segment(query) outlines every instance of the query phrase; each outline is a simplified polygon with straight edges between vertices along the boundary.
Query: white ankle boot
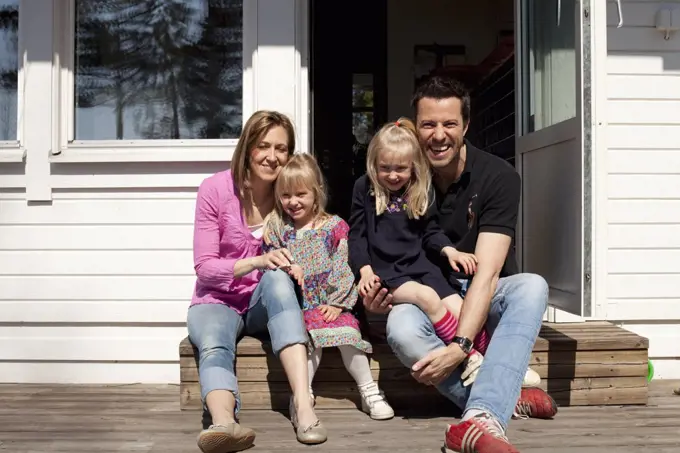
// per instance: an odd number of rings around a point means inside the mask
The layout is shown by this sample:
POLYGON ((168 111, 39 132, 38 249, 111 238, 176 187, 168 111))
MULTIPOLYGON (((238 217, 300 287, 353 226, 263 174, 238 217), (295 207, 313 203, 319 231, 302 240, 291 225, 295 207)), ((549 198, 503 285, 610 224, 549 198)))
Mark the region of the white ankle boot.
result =
POLYGON ((538 387, 541 381, 540 377, 537 372, 530 368, 528 368, 523 381, 522 387, 538 387))
POLYGON ((378 387, 378 386, 375 382, 360 389, 362 407, 362 411, 368 414, 373 420, 386 420, 394 417, 394 412, 393 410, 386 400, 382 391, 378 387))

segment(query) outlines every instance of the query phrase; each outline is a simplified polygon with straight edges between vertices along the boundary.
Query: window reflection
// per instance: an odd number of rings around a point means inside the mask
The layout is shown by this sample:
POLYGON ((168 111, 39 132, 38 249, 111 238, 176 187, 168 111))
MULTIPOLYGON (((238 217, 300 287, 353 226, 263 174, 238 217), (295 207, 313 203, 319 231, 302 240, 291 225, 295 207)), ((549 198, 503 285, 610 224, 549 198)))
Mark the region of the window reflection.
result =
POLYGON ((0 0, 0 141, 17 141, 17 116, 18 52, 19 0, 0 0))
POLYGON ((236 138, 240 134, 242 123, 242 0, 80 0, 76 0, 75 140, 194 139, 236 138))

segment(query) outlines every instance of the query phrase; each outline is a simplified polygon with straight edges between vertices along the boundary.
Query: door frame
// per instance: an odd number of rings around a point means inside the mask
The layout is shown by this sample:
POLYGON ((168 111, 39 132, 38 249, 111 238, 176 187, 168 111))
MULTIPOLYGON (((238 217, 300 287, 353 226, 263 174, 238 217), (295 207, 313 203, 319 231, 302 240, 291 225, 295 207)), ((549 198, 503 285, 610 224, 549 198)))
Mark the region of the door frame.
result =
MULTIPOLYGON (((606 74, 606 4, 597 0, 577 0, 575 28, 576 115, 572 118, 531 133, 527 133, 527 113, 530 89, 529 76, 523 72, 529 57, 525 51, 527 40, 527 6, 531 0, 515 0, 515 45, 516 85, 515 164, 520 176, 524 179, 523 155, 529 151, 575 139, 580 145, 582 158, 581 175, 582 198, 581 209, 581 266, 580 297, 550 288, 550 299, 552 304, 560 306, 580 306, 579 314, 572 314, 551 306, 548 311, 549 320, 557 321, 558 316, 569 321, 607 317, 602 307, 606 307, 606 266, 603 261, 606 257, 606 243, 600 241, 606 234, 606 222, 601 214, 594 225, 593 204, 597 203, 599 211, 604 211, 602 203, 606 204, 606 168, 601 163, 601 156, 594 156, 593 150, 595 145, 606 156, 606 144, 603 148, 604 133, 601 113, 606 109, 606 91, 602 89, 606 74), (593 182, 593 165, 597 165, 598 180, 593 182), (593 286, 596 290, 598 304, 593 308, 593 286), (597 249, 593 250, 593 237, 597 238, 597 249), (592 63, 596 55, 598 60, 597 66, 592 63), (593 269, 598 269, 597 275, 593 275, 593 269)), ((524 200, 521 196, 516 237, 517 257, 521 271, 525 269, 524 242, 524 200)))

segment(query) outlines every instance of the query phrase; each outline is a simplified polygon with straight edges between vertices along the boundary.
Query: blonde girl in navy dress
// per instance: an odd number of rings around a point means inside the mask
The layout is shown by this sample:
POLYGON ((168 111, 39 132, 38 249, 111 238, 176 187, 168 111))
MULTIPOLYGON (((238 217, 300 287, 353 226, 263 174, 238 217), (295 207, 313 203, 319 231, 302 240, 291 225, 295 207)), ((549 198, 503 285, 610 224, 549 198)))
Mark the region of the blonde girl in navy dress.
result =
MULTIPOLYGON (((455 335, 462 303, 458 288, 448 281, 439 267, 429 257, 445 256, 454 269, 461 267, 470 275, 476 270, 476 258, 471 254, 459 252, 438 225, 434 213, 435 205, 429 165, 422 153, 413 123, 404 117, 395 122, 386 124, 378 131, 369 144, 367 156, 367 174, 357 180, 354 187, 352 207, 349 221, 350 227, 349 243, 352 268, 360 274, 359 291, 362 297, 375 285, 382 285, 388 288, 393 297, 393 303, 415 303, 430 318, 436 333, 445 344, 450 344, 455 335)), ((486 330, 482 330, 475 339, 475 348, 484 354, 489 338, 486 330)))

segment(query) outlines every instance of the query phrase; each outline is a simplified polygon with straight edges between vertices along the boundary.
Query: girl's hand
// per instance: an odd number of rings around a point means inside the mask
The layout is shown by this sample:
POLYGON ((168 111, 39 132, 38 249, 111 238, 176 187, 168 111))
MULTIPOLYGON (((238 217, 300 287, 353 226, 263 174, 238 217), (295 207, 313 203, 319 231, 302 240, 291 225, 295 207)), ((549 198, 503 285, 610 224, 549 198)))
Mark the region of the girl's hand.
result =
POLYGON ((296 264, 292 264, 288 270, 288 274, 297 282, 300 287, 300 288, 304 289, 304 274, 303 270, 300 266, 296 264))
POLYGON ((338 318, 342 311, 342 309, 334 306, 323 305, 318 308, 323 315, 323 317, 325 322, 333 322, 338 318))
POLYGON ((361 278, 358 287, 359 293, 362 298, 366 296, 366 295, 376 283, 380 280, 378 276, 376 276, 370 268, 366 269, 367 268, 361 270, 361 278))
POLYGON ((442 252, 448 259, 450 264, 455 271, 460 272, 459 263, 466 274, 471 275, 476 272, 477 264, 477 259, 475 255, 467 253, 461 252, 452 247, 443 247, 442 252))
POLYGON ((474 382, 476 378, 480 368, 483 361, 483 357, 477 350, 473 350, 465 361, 464 364, 464 369, 463 373, 461 377, 463 381, 463 386, 469 386, 474 382))
POLYGON ((292 254, 285 248, 280 248, 282 249, 273 250, 258 257, 258 268, 262 269, 266 268, 271 270, 279 268, 285 268, 290 267, 293 262, 292 254))

